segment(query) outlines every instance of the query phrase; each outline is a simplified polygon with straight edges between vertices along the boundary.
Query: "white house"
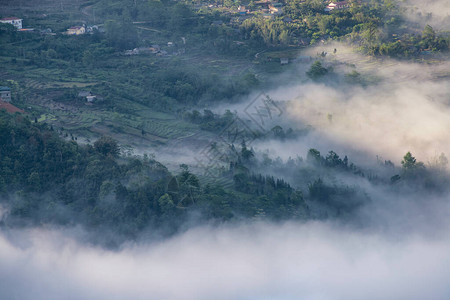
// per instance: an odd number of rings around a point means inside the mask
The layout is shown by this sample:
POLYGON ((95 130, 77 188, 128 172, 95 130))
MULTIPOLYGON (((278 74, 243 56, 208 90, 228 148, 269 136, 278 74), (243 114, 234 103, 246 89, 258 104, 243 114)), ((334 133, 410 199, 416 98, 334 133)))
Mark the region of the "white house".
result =
POLYGON ((3 101, 8 102, 12 101, 11 100, 11 91, 9 87, 4 86, 0 86, 0 97, 3 101))
POLYGON ((324 11, 329 12, 335 9, 339 10, 347 8, 349 8, 351 4, 346 1, 341 1, 339 2, 330 2, 326 7, 324 10, 324 11))
POLYGON ((1 24, 2 23, 6 23, 11 24, 17 28, 18 29, 22 29, 22 20, 24 20, 19 18, 13 17, 6 17, 8 18, 4 18, 0 19, 1 24))
POLYGON ((85 33, 86 31, 85 27, 83 26, 74 26, 67 29, 66 35, 80 35, 85 33))
POLYGON ((87 102, 91 103, 94 102, 97 97, 94 95, 88 95, 90 96, 86 96, 86 98, 87 102))

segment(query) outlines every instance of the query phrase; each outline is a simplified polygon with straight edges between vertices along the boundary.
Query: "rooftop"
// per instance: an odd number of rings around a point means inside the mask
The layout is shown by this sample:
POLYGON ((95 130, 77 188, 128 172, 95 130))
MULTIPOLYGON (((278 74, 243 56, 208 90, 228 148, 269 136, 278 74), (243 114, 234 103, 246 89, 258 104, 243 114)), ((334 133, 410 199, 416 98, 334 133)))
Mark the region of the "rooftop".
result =
POLYGON ((0 86, 0 91, 10 91, 10 88, 5 86, 0 86))
POLYGON ((349 3, 346 1, 333 1, 329 3, 328 6, 334 6, 345 5, 349 3))
POLYGON ((24 19, 13 17, 8 17, 0 19, 0 21, 7 21, 18 20, 22 20, 24 19))

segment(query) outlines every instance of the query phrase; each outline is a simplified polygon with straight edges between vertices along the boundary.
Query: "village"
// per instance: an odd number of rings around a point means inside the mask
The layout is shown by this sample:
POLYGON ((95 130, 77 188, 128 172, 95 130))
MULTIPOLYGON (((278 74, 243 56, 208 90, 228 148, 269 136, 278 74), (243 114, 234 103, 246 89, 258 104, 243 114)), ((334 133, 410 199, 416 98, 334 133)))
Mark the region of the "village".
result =
MULTIPOLYGON (((222 18, 213 21, 210 26, 218 26, 227 25, 235 27, 250 18, 261 18, 272 20, 279 17, 283 22, 290 23, 296 21, 284 15, 284 4, 275 0, 261 0, 259 1, 252 1, 244 5, 239 5, 225 6, 224 3, 196 2, 192 4, 194 10, 212 10, 220 12, 222 16, 226 16, 230 23, 225 24, 222 18)), ((11 16, 0 18, 0 23, 9 24, 15 27, 18 32, 29 33, 38 33, 42 35, 62 35, 75 37, 97 33, 103 34, 106 32, 104 24, 88 24, 85 22, 71 26, 62 31, 56 32, 51 27, 46 27, 38 29, 27 26, 27 20, 22 18, 11 16)), ((121 56, 151 55, 157 57, 164 57, 184 55, 186 51, 186 45, 187 41, 186 37, 182 37, 178 40, 169 40, 163 44, 152 44, 148 46, 142 46, 125 50, 119 53, 121 56)), ((279 62, 282 65, 286 65, 294 61, 305 63, 312 61, 312 57, 308 56, 291 55, 281 54, 281 56, 268 55, 264 56, 265 61, 270 62, 274 60, 279 62)), ((10 88, 6 86, 1 86, 0 109, 5 109, 8 113, 23 112, 25 111, 11 104, 12 97, 10 88)), ((91 91, 82 89, 77 92, 77 99, 84 101, 85 105, 92 106, 95 102, 103 100, 102 95, 95 94, 91 91)), ((335 9, 340 10, 350 7, 346 1, 341 2, 327 2, 324 12, 328 13, 335 9)), ((53 109, 65 111, 70 111, 74 109, 63 103, 53 102, 48 105, 53 109)), ((148 22, 142 21, 137 21, 132 23, 136 28, 144 30, 155 30, 146 26, 148 22)), ((255 57, 257 60, 260 53, 256 53, 255 57)), ((235 41, 235 43, 244 44, 243 42, 235 41)))
MULTIPOLYGON (((231 22, 235 21, 240 22, 248 18, 256 16, 261 16, 267 19, 272 19, 284 15, 284 4, 275 0, 262 0, 258 1, 250 1, 249 3, 236 6, 234 5, 230 7, 223 4, 198 3, 194 4, 195 9, 203 9, 207 8, 212 9, 218 9, 225 13, 235 16, 234 17, 231 22)), ((324 12, 330 12, 335 9, 340 10, 351 7, 349 1, 325 1, 326 7, 324 8, 324 12)), ((288 17, 284 17, 282 21, 289 22, 295 21, 288 17)))
MULTIPOLYGON (((348 10, 356 2, 338 1, 325 1, 315 8, 313 17, 319 19, 310 26, 308 16, 294 17, 290 3, 277 0, 260 0, 247 2, 225 2, 199 1, 183 4, 187 10, 192 9, 190 17, 196 20, 189 25, 196 26, 205 20, 202 26, 203 33, 196 36, 187 31, 173 34, 167 24, 160 26, 149 17, 142 15, 123 21, 114 20, 116 29, 126 24, 130 30, 117 34, 108 28, 108 19, 93 18, 92 5, 73 8, 78 14, 76 18, 55 21, 56 17, 48 18, 48 14, 39 14, 40 22, 26 15, 11 14, 0 19, 0 23, 10 24, 8 31, 14 29, 30 38, 40 34, 43 40, 58 40, 59 44, 71 43, 76 44, 87 43, 82 49, 74 49, 67 57, 70 61, 64 59, 65 46, 60 48, 61 53, 57 53, 51 48, 38 53, 31 49, 27 54, 20 48, 20 57, 11 58, 12 63, 44 68, 46 63, 62 64, 69 71, 57 76, 51 74, 30 80, 35 82, 45 78, 49 83, 41 85, 57 90, 50 95, 62 94, 63 89, 72 89, 70 100, 78 105, 82 104, 95 107, 110 100, 106 90, 90 88, 99 82, 95 77, 104 78, 94 67, 101 63, 97 57, 104 55, 114 62, 135 67, 141 65, 161 64, 165 67, 173 61, 182 61, 190 66, 193 59, 197 63, 212 62, 213 67, 227 69, 232 61, 236 62, 236 72, 250 72, 259 80, 271 77, 266 72, 280 72, 298 64, 309 64, 315 59, 321 59, 320 55, 301 53, 308 45, 325 45, 327 40, 333 40, 344 35, 348 37, 351 28, 336 29, 338 25, 332 24, 327 28, 328 21, 334 18, 342 18, 337 12, 348 10), (117 46, 116 40, 124 37, 128 38, 130 32, 134 32, 135 38, 132 42, 117 46), (96 38, 103 41, 95 45, 98 49, 91 49, 90 41, 96 38), (227 54, 219 60, 217 55, 227 54), (286 41, 280 38, 285 33, 286 41), (82 70, 83 74, 77 74, 77 70, 82 70), (318 25, 319 21, 324 21, 322 26, 318 25), (106 56, 102 51, 109 51, 106 56), (210 51, 215 53, 210 56, 210 51)), ((56 101, 47 107, 69 111, 69 100, 65 103, 55 96, 56 101)), ((13 98, 9 89, 9 96, 2 94, 3 107, 11 107, 11 101, 24 108, 13 98)), ((171 10, 165 10, 168 19, 173 18, 178 23, 183 16, 178 16, 171 10)), ((193 83, 189 85, 180 85, 180 89, 191 90, 193 83)), ((430 47, 424 47, 420 53, 431 53, 430 47)), ((4 80, 2 89, 12 88, 4 80)), ((179 96, 165 91, 171 97, 179 96)), ((355 13, 353 8, 346 16, 355 13)), ((238 78, 237 85, 244 85, 238 78)), ((40 68, 37 73, 46 71, 40 68)))
MULTIPOLYGON (((241 24, 247 19, 256 17, 271 20, 277 18, 281 18, 283 22, 290 23, 300 22, 300 20, 294 20, 284 14, 284 4, 276 0, 260 0, 258 1, 250 1, 249 3, 237 5, 235 1, 233 4, 221 2, 192 2, 192 6, 194 10, 212 10, 220 12, 221 16, 229 17, 229 26, 235 26, 241 24)), ((94 34, 95 32, 104 33, 106 32, 104 24, 87 25, 86 23, 74 25, 61 32, 54 32, 52 28, 37 29, 24 26, 24 19, 16 17, 4 17, 0 19, 0 23, 11 24, 20 32, 38 32, 44 35, 52 35, 61 34, 71 36, 76 36, 88 34, 94 34)), ((157 44, 125 50, 122 54, 126 56, 148 54, 153 54, 157 56, 180 55, 185 53, 186 40, 183 36, 182 42, 167 41, 165 45, 161 46, 157 44)), ((324 12, 329 13, 335 10, 342 10, 350 7, 352 5, 347 1, 330 1, 326 0, 324 4, 325 5, 324 12)), ((155 30, 144 26, 148 22, 142 21, 132 23, 138 28, 145 30, 155 30)), ((212 26, 220 26, 224 24, 224 20, 218 19, 211 23, 212 26)))

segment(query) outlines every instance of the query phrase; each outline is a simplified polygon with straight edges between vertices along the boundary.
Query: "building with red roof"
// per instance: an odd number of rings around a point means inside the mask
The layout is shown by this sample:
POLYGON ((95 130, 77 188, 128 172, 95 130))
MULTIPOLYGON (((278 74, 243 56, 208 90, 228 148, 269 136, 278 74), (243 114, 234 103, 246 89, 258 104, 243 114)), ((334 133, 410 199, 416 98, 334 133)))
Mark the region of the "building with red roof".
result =
POLYGON ((348 8, 350 7, 350 3, 346 1, 341 1, 339 2, 330 2, 326 7, 324 10, 327 12, 329 12, 335 9, 339 10, 343 9, 348 8))
POLYGON ((4 18, 0 19, 0 23, 6 23, 11 24, 17 28, 18 30, 22 29, 22 20, 24 20, 19 18, 13 17, 6 17, 8 18, 4 18))
POLYGON ((0 97, 0 111, 4 109, 5 110, 9 113, 15 113, 17 112, 24 113, 24 111, 22 109, 18 108, 10 103, 3 101, 0 97))

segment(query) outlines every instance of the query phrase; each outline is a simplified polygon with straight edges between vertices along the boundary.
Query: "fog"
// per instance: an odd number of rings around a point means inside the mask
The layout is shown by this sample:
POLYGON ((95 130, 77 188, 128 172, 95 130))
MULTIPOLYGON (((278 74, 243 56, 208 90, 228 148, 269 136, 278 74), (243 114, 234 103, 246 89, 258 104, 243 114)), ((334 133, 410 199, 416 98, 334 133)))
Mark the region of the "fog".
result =
POLYGON ((81 244, 70 237, 69 233, 55 230, 36 229, 21 231, 2 232, 0 236, 0 293, 2 299, 193 299, 448 299, 450 295, 450 232, 443 230, 430 237, 413 231, 400 236, 386 232, 350 230, 331 223, 310 222, 305 224, 289 222, 281 224, 256 223, 222 227, 201 227, 192 229, 171 239, 156 242, 125 245, 121 250, 113 252, 81 244))
MULTIPOLYGON (((310 49, 307 54, 314 55, 323 51, 329 53, 322 63, 334 66, 335 77, 325 83, 312 82, 292 84, 269 91, 268 94, 274 99, 285 103, 283 114, 276 122, 298 128, 302 128, 310 124, 314 130, 307 136, 299 139, 282 142, 264 141, 259 144, 260 148, 272 149, 273 153, 283 158, 305 155, 308 148, 317 148, 322 151, 333 150, 361 161, 368 157, 373 159, 377 156, 392 160, 398 164, 405 153, 410 151, 425 163, 441 153, 447 153, 450 148, 450 133, 448 129, 450 125, 450 92, 447 74, 450 66, 447 62, 432 63, 406 63, 388 59, 382 60, 363 57, 347 46, 335 43, 310 49), (360 75, 361 80, 371 80, 375 83, 364 86, 343 80, 350 71, 357 71, 360 75), (336 54, 332 54, 334 48, 338 49, 336 54)), ((306 72, 305 65, 298 65, 299 72, 306 72)))
POLYGON ((399 2, 397 3, 406 9, 405 16, 414 23, 418 23, 423 28, 426 24, 430 24, 434 28, 440 30, 450 30, 450 24, 448 21, 450 18, 450 9, 448 6, 448 2, 444 0, 426 0, 422 1, 414 0, 408 0, 399 2))
POLYGON ((302 90, 303 97, 297 99, 292 104, 290 114, 303 122, 310 124, 328 139, 335 143, 341 143, 350 145, 355 148, 361 148, 374 156, 380 154, 391 159, 397 159, 403 156, 407 151, 411 151, 423 159, 429 158, 437 153, 443 152, 450 148, 450 133, 448 129, 450 125, 449 107, 426 97, 430 94, 422 90, 427 88, 424 83, 416 85, 412 82, 410 86, 392 87, 386 86, 376 87, 349 93, 342 92, 333 88, 313 86, 305 86, 302 90), (327 115, 332 115, 332 121, 328 120, 327 115))
MULTIPOLYGON (((307 49, 301 55, 316 58, 318 53, 327 52, 326 58, 320 58, 325 66, 333 66, 333 72, 322 82, 315 82, 308 80, 305 74, 311 64, 293 62, 289 71, 274 79, 273 89, 261 89, 278 103, 282 113, 265 120, 263 132, 269 132, 274 125, 281 125, 286 131, 289 127, 296 129, 312 128, 308 134, 298 138, 281 141, 261 139, 247 141, 256 149, 262 151, 268 150, 272 157, 286 158, 300 156, 304 157, 310 148, 315 148, 324 153, 333 150, 341 155, 348 155, 352 161, 360 164, 376 162, 376 156, 392 161, 398 165, 406 152, 411 151, 416 158, 426 163, 443 153, 449 156, 450 142, 450 86, 448 78, 449 63, 444 60, 434 60, 418 62, 404 62, 392 59, 381 59, 371 58, 358 53, 355 49, 343 43, 330 43, 307 49), (354 71, 359 72, 359 83, 345 76, 354 71)), ((211 142, 223 142, 215 133, 208 133, 204 141, 187 139, 180 142, 184 145, 182 151, 170 144, 168 148, 156 155, 165 163, 195 162, 202 159, 200 152, 211 142)), ((211 109, 217 113, 222 113, 227 109, 236 112, 240 118, 258 130, 262 130, 250 116, 252 107, 258 104, 259 90, 236 104, 222 104, 211 109)))

